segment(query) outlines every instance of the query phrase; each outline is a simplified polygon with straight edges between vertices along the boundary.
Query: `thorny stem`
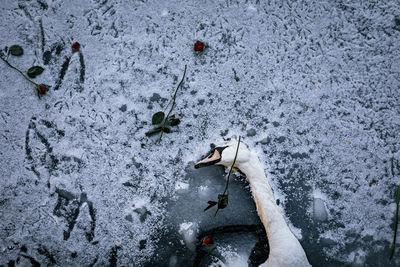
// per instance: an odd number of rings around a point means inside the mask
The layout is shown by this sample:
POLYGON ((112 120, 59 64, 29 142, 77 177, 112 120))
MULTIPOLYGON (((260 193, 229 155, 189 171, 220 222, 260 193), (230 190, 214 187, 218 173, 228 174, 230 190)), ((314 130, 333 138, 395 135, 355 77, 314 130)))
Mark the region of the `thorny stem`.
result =
MULTIPOLYGON (((241 137, 242 136, 239 136, 238 141, 238 143, 235 155, 234 160, 229 171, 228 176, 227 174, 227 179, 224 191, 222 195, 225 196, 228 189, 229 180, 231 173, 236 161, 238 153, 241 137)), ((219 208, 217 208, 216 213, 215 211, 214 217, 216 216, 218 211, 219 211, 219 208)))
POLYGON ((162 126, 162 128, 160 136, 158 140, 158 143, 160 143, 163 135, 164 129, 168 120, 169 116, 173 110, 173 109, 175 106, 176 100, 176 96, 179 88, 182 84, 184 80, 186 73, 187 65, 185 65, 184 73, 182 78, 176 89, 172 99, 172 105, 166 117, 162 126))
POLYGON ((397 189, 396 202, 396 213, 395 218, 394 233, 394 237, 391 249, 391 253, 389 259, 391 260, 393 256, 395 251, 396 241, 398 225, 399 210, 400 194, 400 184, 397 189))
POLYGON ((167 104, 164 110, 162 111, 165 113, 168 107, 171 103, 173 101, 172 97, 167 104))
POLYGON ((37 87, 39 86, 39 85, 30 79, 21 71, 15 67, 11 65, 8 61, 1 56, 0 55, 0 59, 1 59, 10 67, 18 72, 28 81, 33 84, 37 87))
POLYGON ((238 153, 241 137, 241 135, 240 137, 239 135, 237 148, 233 163, 231 166, 231 167, 227 176, 227 180, 225 188, 225 189, 223 194, 224 196, 227 191, 229 182, 229 178, 236 161, 238 153))

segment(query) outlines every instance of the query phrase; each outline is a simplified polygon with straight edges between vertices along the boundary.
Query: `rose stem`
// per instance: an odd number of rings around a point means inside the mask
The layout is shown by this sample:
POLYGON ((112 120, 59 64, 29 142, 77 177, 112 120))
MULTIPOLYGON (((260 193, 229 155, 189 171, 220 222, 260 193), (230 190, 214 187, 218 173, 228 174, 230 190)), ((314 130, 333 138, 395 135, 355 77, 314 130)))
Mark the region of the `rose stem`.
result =
POLYGON ((185 66, 184 73, 182 78, 176 89, 172 99, 173 99, 171 108, 170 109, 164 121, 161 132, 158 142, 159 143, 160 143, 162 138, 165 126, 169 116, 171 113, 175 105, 176 98, 177 92, 179 88, 182 84, 184 80, 186 72, 187 66, 186 64, 185 66))
POLYGON ((39 85, 30 79, 22 72, 20 70, 13 66, 5 59, 1 56, 0 57, 8 66, 17 71, 28 81, 33 84, 37 87, 39 86, 39 85))

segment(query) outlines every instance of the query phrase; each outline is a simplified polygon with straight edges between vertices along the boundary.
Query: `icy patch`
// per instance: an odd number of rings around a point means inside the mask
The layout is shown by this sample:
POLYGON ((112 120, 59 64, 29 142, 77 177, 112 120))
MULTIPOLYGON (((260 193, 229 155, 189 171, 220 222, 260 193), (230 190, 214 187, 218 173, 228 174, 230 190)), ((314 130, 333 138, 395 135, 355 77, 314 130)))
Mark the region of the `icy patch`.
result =
POLYGON ((257 8, 252 5, 249 5, 248 8, 249 11, 257 11, 257 8))
POLYGON ((179 234, 181 234, 184 242, 187 247, 192 251, 194 251, 196 247, 196 237, 198 233, 198 227, 197 223, 191 222, 184 222, 186 223, 181 223, 179 227, 179 234))
POLYGON ((224 247, 218 247, 218 250, 221 255, 225 260, 226 266, 233 267, 239 267, 248 266, 248 255, 244 255, 240 254, 230 246, 226 246, 224 247))
POLYGON ((312 192, 312 209, 311 207, 312 213, 311 211, 313 218, 317 221, 326 221, 328 218, 328 211, 326 202, 328 198, 320 189, 314 188, 312 192))
POLYGON ((206 185, 200 185, 198 188, 198 194, 201 199, 210 198, 211 196, 209 192, 210 191, 208 186, 206 185))
POLYGON ((313 214, 315 219, 319 221, 326 221, 328 217, 328 214, 326 209, 325 202, 320 198, 314 198, 313 205, 313 214))
POLYGON ((327 198, 326 194, 322 193, 319 189, 314 188, 312 194, 314 198, 318 198, 326 201, 327 199, 327 198))
POLYGON ((168 15, 169 11, 167 9, 163 9, 161 13, 161 16, 164 17, 168 15))
POLYGON ((362 249, 358 249, 358 250, 351 252, 348 257, 348 262, 352 263, 352 266, 365 266, 366 257, 366 253, 362 249))
POLYGON ((189 188, 189 184, 187 183, 182 182, 178 181, 175 185, 175 190, 178 191, 183 190, 187 190, 189 188))

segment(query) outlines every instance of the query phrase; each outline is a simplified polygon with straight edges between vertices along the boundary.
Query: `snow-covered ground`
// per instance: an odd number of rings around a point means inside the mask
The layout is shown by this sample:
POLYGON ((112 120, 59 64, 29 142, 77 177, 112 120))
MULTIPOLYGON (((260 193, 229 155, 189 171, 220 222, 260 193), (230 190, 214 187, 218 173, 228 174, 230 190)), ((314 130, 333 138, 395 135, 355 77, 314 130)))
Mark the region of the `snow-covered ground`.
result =
MULTIPOLYGON (((198 235, 215 227, 239 224, 260 225, 248 187, 242 179, 232 180, 229 206, 214 218, 213 211, 203 212, 208 200, 214 200, 224 187, 223 170, 216 167, 194 170, 193 163, 210 150, 210 144, 235 135, 242 136, 245 143, 258 153, 288 223, 302 244, 313 266, 400 266, 400 252, 389 262, 390 247, 393 237, 396 185, 400 184, 400 1, 215 1, 43 0, 20 1, 2 0, 0 10, 0 30, 1 48, 19 43, 26 53, 20 57, 9 57, 10 63, 25 71, 34 64, 46 69, 35 81, 52 85, 49 93, 39 100, 33 86, 1 61, 0 98, 0 265, 15 264, 23 266, 36 263, 59 266, 130 266, 187 266, 193 263, 198 235), (185 63, 188 71, 178 95, 174 114, 183 122, 156 144, 157 136, 147 138, 144 133, 151 129, 152 114, 165 108, 182 76, 185 63), (204 41, 211 47, 199 55, 192 52, 195 40, 204 41), (80 52, 72 53, 71 44, 77 40, 81 45, 80 52)), ((230 266, 243 266, 257 238, 254 233, 215 237, 215 251, 230 266)))

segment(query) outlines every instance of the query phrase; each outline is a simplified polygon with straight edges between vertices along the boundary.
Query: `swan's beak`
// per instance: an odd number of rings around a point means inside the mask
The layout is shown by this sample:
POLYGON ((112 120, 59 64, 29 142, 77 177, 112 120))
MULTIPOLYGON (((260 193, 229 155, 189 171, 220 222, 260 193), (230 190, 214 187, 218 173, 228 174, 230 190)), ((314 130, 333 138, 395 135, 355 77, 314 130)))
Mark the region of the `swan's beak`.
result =
POLYGON ((201 160, 195 164, 195 168, 199 168, 213 165, 217 163, 221 160, 221 156, 223 149, 227 148, 225 147, 217 147, 211 151, 210 155, 202 160, 201 160))

